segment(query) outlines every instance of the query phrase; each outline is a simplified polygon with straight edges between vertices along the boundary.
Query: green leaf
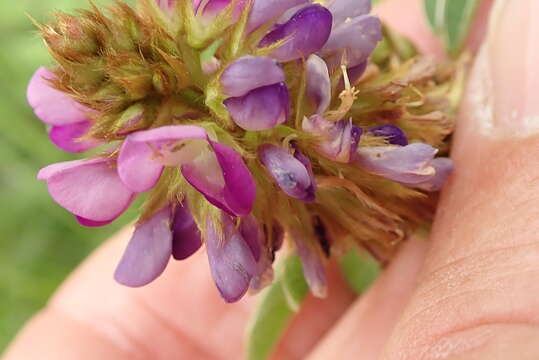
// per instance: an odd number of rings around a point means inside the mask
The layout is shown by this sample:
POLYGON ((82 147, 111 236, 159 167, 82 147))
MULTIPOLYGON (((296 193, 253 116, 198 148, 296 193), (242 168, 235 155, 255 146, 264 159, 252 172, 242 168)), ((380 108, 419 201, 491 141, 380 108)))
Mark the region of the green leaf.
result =
POLYGON ((249 324, 247 334, 247 360, 264 360, 268 358, 287 326, 294 313, 298 310, 308 292, 308 287, 304 279, 301 263, 298 256, 292 255, 283 260, 276 271, 279 275, 270 286, 263 291, 260 295, 258 306, 249 324))
POLYGON ((284 272, 282 280, 282 287, 290 308, 294 311, 298 311, 303 301, 309 290, 308 285, 304 278, 302 264, 299 256, 289 256, 284 262, 284 272))
POLYGON ((434 32, 442 38, 449 53, 456 56, 461 50, 468 35, 473 18, 480 0, 424 0, 424 7, 428 21, 434 32))
POLYGON ((360 294, 364 293, 367 289, 374 281, 380 273, 380 267, 377 261, 367 254, 358 250, 360 249, 354 248, 347 253, 340 261, 339 265, 346 281, 353 290, 360 294))

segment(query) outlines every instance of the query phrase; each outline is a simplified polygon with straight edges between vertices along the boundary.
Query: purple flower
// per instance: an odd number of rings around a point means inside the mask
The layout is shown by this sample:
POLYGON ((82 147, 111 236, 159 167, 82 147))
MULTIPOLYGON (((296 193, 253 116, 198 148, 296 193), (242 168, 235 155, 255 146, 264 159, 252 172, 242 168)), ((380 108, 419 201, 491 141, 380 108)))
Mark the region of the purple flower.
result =
POLYGON ((226 302, 234 302, 239 300, 247 291, 250 285, 252 279, 260 273, 259 267, 257 263, 257 259, 260 255, 260 249, 257 248, 257 240, 246 237, 252 234, 244 229, 236 227, 231 217, 223 213, 222 216, 222 231, 218 231, 212 221, 208 218, 207 225, 207 229, 206 248, 212 276, 221 295, 226 302))
POLYGON ((270 129, 282 123, 286 122, 290 108, 290 102, 288 89, 284 82, 272 85, 264 86, 253 90, 241 97, 232 97, 225 100, 224 103, 228 110, 232 118, 237 125, 246 130, 254 131, 270 129))
POLYGON ((78 160, 54 164, 41 169, 38 175, 38 179, 46 181, 53 200, 77 217, 82 224, 92 226, 103 225, 114 220, 124 212, 130 205, 135 195, 121 180, 117 173, 112 160, 105 158, 98 158, 94 159, 78 160))
POLYGON ((224 103, 235 123, 243 129, 253 131, 270 129, 286 121, 290 107, 289 93, 284 80, 284 73, 277 63, 272 59, 265 57, 246 56, 237 60, 225 69, 220 79, 223 93, 230 96, 224 103))
POLYGON ((259 27, 278 17, 289 9, 302 4, 307 4, 310 0, 254 0, 247 26, 247 31, 251 32, 255 30, 259 27))
POLYGON ((316 113, 321 114, 329 107, 331 100, 331 83, 328 69, 324 60, 316 55, 313 54, 307 59, 306 64, 307 80, 306 91, 308 96, 313 102, 317 108, 316 113))
POLYGON ((416 187, 431 191, 436 191, 440 189, 452 169, 452 163, 450 159, 445 158, 433 159, 438 151, 429 145, 421 143, 415 143, 405 146, 393 146, 361 147, 358 149, 357 164, 361 167, 373 173, 412 187, 416 187))
POLYGON ((404 146, 408 145, 408 140, 406 136, 402 130, 396 126, 392 125, 383 125, 381 126, 377 126, 372 128, 368 130, 368 133, 377 136, 386 138, 386 139, 389 144, 396 145, 404 146))
POLYGON ((301 237, 296 231, 292 230, 290 233, 291 237, 294 241, 297 253, 301 260, 305 279, 313 295, 320 298, 326 297, 327 293, 327 279, 326 270, 322 258, 321 252, 312 244, 307 243, 307 239, 301 237))
POLYGON ((94 113, 94 111, 78 103, 72 99, 66 94, 51 87, 51 81, 55 81, 56 77, 51 71, 44 67, 40 67, 35 73, 30 81, 27 91, 27 98, 37 117, 46 124, 50 125, 49 136, 52 142, 59 148, 67 152, 71 152, 75 153, 87 151, 100 145, 100 142, 91 140, 85 141, 78 141, 80 137, 84 136, 92 124, 92 120, 88 115, 94 113))
POLYGON ((421 189, 430 192, 435 192, 441 190, 446 181, 448 177, 454 169, 453 163, 451 159, 444 157, 440 157, 432 160, 430 164, 435 170, 435 174, 427 180, 423 182, 413 185, 413 187, 421 189))
POLYGON ((179 166, 185 179, 204 196, 209 202, 233 215, 245 215, 250 212, 254 201, 256 190, 254 180, 239 154, 231 148, 209 139, 205 130, 197 126, 172 125, 134 133, 128 136, 122 145, 118 159, 118 172, 120 177, 129 189, 135 192, 143 192, 149 190, 157 183, 165 166, 179 166))
POLYGON ((114 277, 121 284, 132 287, 138 287, 146 285, 160 276, 166 267, 172 254, 176 260, 183 260, 190 256, 201 247, 200 233, 187 207, 180 204, 174 206, 166 206, 146 221, 137 225, 130 241, 117 267, 114 277))
POLYGON ((380 19, 369 15, 371 5, 369 0, 354 1, 350 0, 334 0, 328 7, 334 17, 333 26, 330 37, 321 52, 325 56, 329 56, 336 55, 331 63, 333 69, 340 64, 343 56, 346 56, 347 67, 352 68, 366 61, 376 46, 378 42, 382 40, 382 29, 380 19))
POLYGON ((186 259, 192 255, 202 246, 201 235, 197 225, 194 220, 189 209, 186 205, 178 204, 173 209, 173 218, 171 227, 173 236, 172 241, 172 254, 175 260, 182 260, 186 259))
POLYGON ((149 219, 136 227, 133 235, 116 269, 114 276, 115 280, 123 285, 131 287, 140 287, 148 284, 160 276, 165 269, 170 259, 172 251, 172 236, 170 220, 171 216, 170 208, 167 206, 149 219))
POLYGON ((329 10, 322 6, 318 5, 312 5, 301 9, 286 22, 277 26, 263 38, 259 45, 261 47, 266 47, 284 39, 284 43, 279 46, 271 52, 271 57, 281 62, 285 62, 293 60, 307 57, 311 54, 318 52, 324 45, 330 36, 332 24, 332 16, 329 10))
POLYGON ((285 81, 285 76, 283 71, 275 61, 267 57, 257 56, 245 56, 235 61, 226 68, 221 76, 220 81, 222 86, 222 90, 225 95, 236 97, 244 96, 252 90, 265 86, 277 84, 285 81))
POLYGON ((352 161, 355 157, 358 146, 363 130, 357 126, 353 125, 351 120, 341 120, 335 123, 327 120, 319 115, 314 115, 309 118, 305 117, 302 124, 303 130, 313 135, 320 137, 322 139, 317 143, 317 147, 318 152, 330 159, 340 162, 345 163, 352 161))
POLYGON ((293 155, 284 149, 274 145, 266 144, 259 147, 258 152, 260 160, 277 183, 282 190, 288 195, 299 200, 306 202, 310 202, 314 201, 315 197, 316 186, 311 167, 310 161, 296 149, 293 150, 293 155))
MULTIPOLYGON (((200 0, 194 0, 193 3, 197 15, 201 15, 208 18, 213 18, 231 4, 232 0, 210 0, 206 1, 200 0)), ((241 16, 241 12, 244 8, 248 1, 249 0, 236 0, 235 6, 233 10, 233 15, 236 20, 241 16)))

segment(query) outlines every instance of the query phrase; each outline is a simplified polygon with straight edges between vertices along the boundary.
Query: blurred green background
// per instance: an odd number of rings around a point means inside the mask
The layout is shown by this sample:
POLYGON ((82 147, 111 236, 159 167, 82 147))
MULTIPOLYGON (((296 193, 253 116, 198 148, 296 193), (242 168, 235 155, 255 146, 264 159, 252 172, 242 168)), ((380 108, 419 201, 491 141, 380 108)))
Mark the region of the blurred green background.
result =
POLYGON ((0 101, 0 307, 0 354, 17 331, 32 314, 44 306, 49 296, 76 265, 112 233, 132 218, 132 212, 125 215, 118 221, 104 228, 92 229, 81 227, 69 213, 59 207, 50 199, 45 184, 36 180, 36 173, 42 167, 50 163, 74 159, 76 156, 64 153, 49 143, 45 127, 34 115, 26 103, 25 95, 27 83, 34 71, 41 65, 52 65, 51 59, 26 13, 41 22, 50 19, 51 10, 71 11, 76 8, 89 6, 87 0, 30 0, 4 1, 0 3, 0 101))

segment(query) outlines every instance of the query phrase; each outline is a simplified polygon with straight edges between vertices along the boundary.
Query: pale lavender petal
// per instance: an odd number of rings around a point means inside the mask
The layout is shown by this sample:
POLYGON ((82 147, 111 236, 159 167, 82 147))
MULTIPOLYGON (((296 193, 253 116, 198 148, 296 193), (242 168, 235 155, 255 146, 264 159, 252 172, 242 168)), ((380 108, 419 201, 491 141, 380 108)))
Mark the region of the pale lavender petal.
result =
POLYGON ((381 137, 385 137, 389 144, 396 145, 404 146, 408 145, 408 140, 406 136, 402 130, 398 127, 393 125, 383 125, 375 127, 368 130, 368 133, 377 136, 381 137))
MULTIPOLYGON (((202 10, 199 5, 197 8, 197 14, 202 15, 209 18, 214 17, 226 8, 231 2, 231 0, 208 0, 202 10)), ((241 16, 241 13, 248 1, 249 0, 236 0, 235 6, 233 10, 233 15, 236 20, 241 16)), ((199 4, 203 3, 200 0, 199 4)))
POLYGON ((77 216, 75 216, 76 219, 79 223, 80 224, 87 227, 100 227, 105 226, 111 223, 112 221, 113 220, 107 221, 95 221, 87 219, 77 216))
POLYGON ((276 19, 290 8, 303 4, 307 4, 310 0, 254 0, 247 26, 247 32, 250 32, 267 23, 272 20, 276 19))
POLYGON ((301 260, 305 279, 312 293, 316 297, 323 298, 327 296, 327 279, 326 270, 322 258, 321 253, 314 248, 315 245, 307 244, 304 238, 301 238, 295 231, 291 231, 291 235, 296 245, 296 251, 301 260))
POLYGON ((259 56, 245 56, 231 63, 223 72, 220 79, 223 93, 228 96, 237 97, 245 95, 252 90, 264 86, 271 85, 285 81, 284 72, 276 62, 271 58, 259 56))
POLYGON ((235 123, 243 129, 252 131, 267 130, 285 122, 287 119, 290 108, 290 102, 288 89, 284 83, 277 83, 277 84, 261 87, 253 90, 241 97, 234 97, 226 99, 224 103, 235 123))
POLYGON ((436 172, 431 178, 426 181, 422 183, 416 184, 413 187, 421 189, 427 191, 431 192, 435 192, 441 190, 451 172, 453 171, 454 167, 452 160, 444 157, 436 158, 431 161, 430 165, 434 168, 436 172))
POLYGON ((378 42, 382 40, 382 32, 381 23, 379 19, 375 17, 366 15, 354 18, 349 21, 343 23, 334 28, 327 42, 321 52, 325 56, 335 54, 341 55, 346 54, 347 67, 354 67, 360 64, 366 60, 375 48, 378 42))
POLYGON ((51 71, 44 67, 40 67, 35 73, 31 79, 27 91, 27 99, 37 117, 42 121, 48 124, 61 126, 81 122, 90 121, 88 114, 93 112, 93 111, 76 102, 66 94, 51 87, 50 80, 54 80, 56 77, 51 71))
POLYGON ((248 215, 243 217, 242 217, 239 229, 242 236, 248 245, 252 253, 254 259, 258 262, 261 257, 263 246, 264 248, 263 237, 260 227, 256 219, 253 215, 248 215))
POLYGON ((314 103, 317 109, 316 112, 319 114, 327 110, 331 100, 331 83, 328 68, 324 60, 316 55, 313 54, 308 58, 306 63, 307 79, 307 83, 306 90, 309 97, 314 103))
POLYGON ((390 146, 368 147, 360 147, 357 152, 358 154, 356 161, 359 166, 373 173, 380 175, 398 182, 409 184, 418 184, 429 180, 435 173, 435 169, 430 165, 438 150, 426 144, 420 143, 416 143, 405 146, 390 146))
POLYGON ((52 126, 49 132, 49 137, 54 144, 59 148, 67 152, 74 153, 78 153, 87 151, 101 145, 101 142, 94 140, 79 141, 78 139, 85 135, 92 125, 92 123, 88 121, 76 123, 60 126, 52 126))
POLYGON ((201 234, 197 225, 194 220, 188 207, 185 205, 178 204, 174 210, 174 215, 172 225, 173 238, 172 243, 172 255, 177 260, 182 260, 188 258, 198 250, 202 246, 201 234))
POLYGON ((287 151, 286 150, 271 144, 266 144, 259 147, 258 152, 260 160, 277 183, 282 190, 288 195, 292 197, 306 202, 310 202, 314 201, 316 188, 314 179, 311 174, 309 168, 306 168, 305 164, 287 151))
POLYGON ((334 26, 340 24, 344 22, 349 18, 357 17, 363 15, 367 15, 371 10, 371 0, 330 0, 326 6, 332 13, 333 17, 334 26))
POLYGON ((127 137, 122 145, 118 159, 118 172, 120 177, 127 187, 136 192, 143 192, 152 188, 158 181, 164 168, 163 163, 157 157, 156 151, 159 151, 165 145, 171 142, 189 139, 206 139, 207 135, 206 131, 202 128, 197 126, 178 126, 166 126, 144 131, 137 132, 132 134, 127 137))
POLYGON ((204 162, 196 163, 194 162, 185 164, 181 167, 183 175, 188 182, 206 197, 208 201, 232 215, 239 216, 243 216, 250 213, 256 196, 256 185, 249 170, 243 161, 242 157, 233 149, 225 145, 210 140, 210 144, 216 157, 220 169, 208 169, 204 166, 204 162), (215 182, 211 182, 211 177, 206 174, 212 171, 220 171, 224 182, 221 186, 216 186, 215 182))
POLYGON ((134 196, 133 192, 126 187, 120 179, 111 161, 105 158, 73 161, 52 165, 41 170, 38 175, 38 179, 47 181, 49 191, 53 200, 76 216, 96 222, 104 222, 111 221, 123 213, 129 206, 134 196))
POLYGON ((161 275, 170 260, 172 249, 172 234, 170 226, 170 220, 171 216, 169 206, 158 212, 145 222, 137 225, 124 253, 116 269, 114 276, 115 280, 123 285, 131 287, 141 287, 151 282, 161 275))
POLYGON ((283 44, 271 52, 270 56, 281 62, 286 62, 296 59, 305 58, 321 49, 329 38, 331 32, 332 20, 331 13, 325 7, 318 5, 312 5, 299 10, 290 20, 285 23, 278 26, 263 38, 259 45, 261 47, 265 47, 281 40, 286 40, 283 44))
POLYGON ((207 231, 206 246, 209 264, 212 276, 223 299, 227 302, 234 302, 239 300, 247 291, 252 278, 258 271, 257 263, 249 246, 242 236, 232 220, 228 215, 223 214, 222 218, 223 228, 223 233, 216 231, 214 224, 208 218, 207 225, 207 231))
POLYGON ((314 115, 309 118, 305 117, 302 124, 302 129, 307 132, 316 136, 320 137, 320 141, 315 145, 318 152, 332 160, 345 163, 351 162, 355 157, 356 152, 363 130, 353 124, 351 120, 341 120, 337 122, 332 122, 319 115, 314 115))

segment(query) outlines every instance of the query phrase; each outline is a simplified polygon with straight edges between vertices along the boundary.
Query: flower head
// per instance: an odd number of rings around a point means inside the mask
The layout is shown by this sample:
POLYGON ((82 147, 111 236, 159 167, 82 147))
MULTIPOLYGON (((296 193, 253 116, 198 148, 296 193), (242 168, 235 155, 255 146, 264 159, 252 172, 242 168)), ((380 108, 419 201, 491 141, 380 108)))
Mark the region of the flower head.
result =
POLYGON ((453 167, 449 158, 435 156, 447 152, 453 109, 443 90, 449 88, 448 66, 439 77, 436 67, 425 67, 422 59, 403 58, 389 41, 375 63, 369 57, 382 38, 381 21, 370 14, 370 0, 252 0, 158 0, 156 5, 143 0, 136 11, 121 2, 104 11, 95 7, 76 16, 58 14, 52 24, 38 26, 57 66, 38 69, 28 86, 28 100, 38 118, 46 124, 52 142, 65 151, 80 152, 96 148, 89 158, 51 165, 40 170, 38 178, 46 182, 52 198, 86 227, 105 226, 120 216, 141 193, 142 211, 114 276, 119 283, 133 287, 143 286, 159 277, 171 259, 184 260, 204 246, 216 288, 226 302, 236 301, 249 291, 256 292, 273 281, 273 263, 277 251, 295 251, 301 259, 306 282, 317 297, 326 295, 325 257, 341 254, 354 244, 380 249, 388 257, 392 246, 414 229, 429 220, 428 203, 436 200, 425 194, 439 190, 453 167))

